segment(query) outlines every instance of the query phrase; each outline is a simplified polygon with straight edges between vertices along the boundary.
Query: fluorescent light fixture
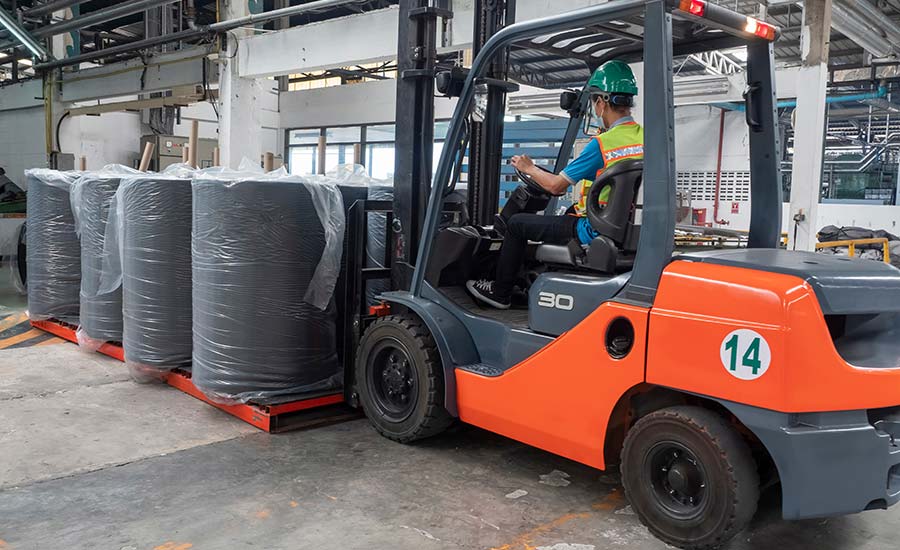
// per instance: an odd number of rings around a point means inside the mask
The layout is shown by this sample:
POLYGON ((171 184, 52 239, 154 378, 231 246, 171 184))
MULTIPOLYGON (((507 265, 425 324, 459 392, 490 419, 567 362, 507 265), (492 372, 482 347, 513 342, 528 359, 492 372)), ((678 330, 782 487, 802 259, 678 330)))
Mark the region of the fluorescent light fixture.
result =
POLYGON ((35 56, 42 60, 46 60, 49 56, 47 52, 26 30, 19 26, 15 19, 4 9, 0 6, 0 22, 6 30, 35 56))

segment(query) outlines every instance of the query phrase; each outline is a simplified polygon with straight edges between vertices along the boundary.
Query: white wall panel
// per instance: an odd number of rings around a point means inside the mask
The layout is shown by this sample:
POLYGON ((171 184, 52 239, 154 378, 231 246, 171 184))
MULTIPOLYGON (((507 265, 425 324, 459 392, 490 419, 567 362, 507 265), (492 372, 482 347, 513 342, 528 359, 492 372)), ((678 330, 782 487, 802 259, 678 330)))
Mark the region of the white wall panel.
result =
POLYGON ((258 78, 312 71, 358 64, 377 62, 397 58, 398 8, 389 8, 301 26, 290 29, 240 39, 237 53, 239 64, 239 75, 244 78, 258 78))
MULTIPOLYGON (((344 125, 388 123, 394 122, 396 114, 396 81, 392 79, 302 91, 284 92, 280 94, 280 128, 286 128, 337 126, 344 125)), ((456 99, 435 98, 435 116, 439 119, 450 118, 456 103, 456 99)))

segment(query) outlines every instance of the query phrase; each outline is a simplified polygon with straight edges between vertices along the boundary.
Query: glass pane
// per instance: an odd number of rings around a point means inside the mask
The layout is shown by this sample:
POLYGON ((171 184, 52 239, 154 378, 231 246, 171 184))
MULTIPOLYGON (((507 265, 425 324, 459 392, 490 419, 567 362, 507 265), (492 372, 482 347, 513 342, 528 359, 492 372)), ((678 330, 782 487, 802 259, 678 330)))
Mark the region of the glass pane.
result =
POLYGON ((320 133, 320 129, 302 129, 298 130, 291 130, 289 133, 289 145, 312 144, 317 144, 320 133))
POLYGON ((435 123, 434 130, 434 139, 440 141, 446 139, 447 132, 449 127, 449 121, 439 121, 435 123))
POLYGON ((326 129, 326 140, 328 144, 351 144, 360 142, 360 127, 337 127, 326 129))
POLYGON ((302 146, 300 147, 291 147, 289 150, 289 173, 297 175, 307 175, 315 173, 315 167, 317 146, 302 146))
POLYGON ((432 171, 432 175, 436 174, 436 170, 439 163, 444 146, 444 142, 436 142, 433 144, 432 171))
POLYGON ((352 148, 345 145, 329 145, 326 146, 325 165, 325 171, 327 172, 337 167, 338 165, 352 162, 352 148), (350 155, 345 154, 347 149, 350 149, 350 155))
POLYGON ((393 179, 395 157, 394 159, 394 148, 393 144, 370 144, 367 148, 367 159, 366 166, 371 177, 379 179, 393 179))
POLYGON ((375 125, 367 127, 366 141, 369 143, 390 142, 395 142, 395 127, 392 123, 391 125, 375 125))

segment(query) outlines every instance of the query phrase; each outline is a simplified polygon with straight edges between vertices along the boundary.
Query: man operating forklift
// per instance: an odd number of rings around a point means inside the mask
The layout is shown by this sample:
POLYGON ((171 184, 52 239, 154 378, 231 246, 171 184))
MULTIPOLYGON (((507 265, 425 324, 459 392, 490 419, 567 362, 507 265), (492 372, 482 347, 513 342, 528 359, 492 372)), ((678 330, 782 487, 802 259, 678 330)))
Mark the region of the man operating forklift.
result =
MULTIPOLYGON (((638 89, 634 75, 627 63, 612 59, 596 69, 586 87, 591 96, 591 105, 600 127, 600 132, 559 175, 542 170, 526 155, 512 157, 511 164, 520 172, 531 178, 550 194, 556 196, 563 194, 568 187, 584 179, 579 202, 565 215, 560 216, 519 213, 509 219, 496 270, 495 280, 468 280, 467 289, 477 300, 499 309, 509 309, 515 279, 523 262, 528 240, 552 244, 565 244, 574 239, 586 246, 598 235, 585 216, 586 198, 591 182, 616 163, 628 159, 643 159, 643 129, 630 115, 638 89)), ((604 205, 610 195, 608 186, 599 194, 599 202, 604 205)))

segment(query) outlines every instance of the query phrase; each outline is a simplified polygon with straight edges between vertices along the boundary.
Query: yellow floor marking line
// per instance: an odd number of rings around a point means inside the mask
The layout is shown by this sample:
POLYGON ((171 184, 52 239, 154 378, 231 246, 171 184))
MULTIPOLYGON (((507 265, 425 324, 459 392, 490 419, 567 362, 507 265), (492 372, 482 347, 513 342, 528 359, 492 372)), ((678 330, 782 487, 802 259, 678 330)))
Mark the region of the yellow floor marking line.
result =
POLYGON ((154 547, 154 550, 188 550, 193 547, 193 543, 177 543, 172 541, 168 541, 158 546, 154 547))
POLYGON ((59 344, 68 342, 60 337, 54 337, 39 343, 33 345, 33 347, 52 345, 56 345, 59 344))
POLYGON ((23 322, 28 320, 27 312, 17 312, 19 313, 14 313, 0 320, 0 333, 14 327, 19 324, 23 322))
POLYGON ((619 488, 615 488, 605 497, 599 502, 592 506, 593 510, 606 511, 613 511, 623 504, 625 504, 624 496, 619 488))
POLYGON ((541 524, 526 532, 519 535, 510 543, 497 547, 492 548, 491 550, 535 550, 535 546, 531 544, 536 536, 550 532, 563 525, 577 519, 582 519, 590 517, 592 513, 586 512, 572 513, 566 514, 550 522, 541 524))
POLYGON ((44 335, 45 332, 34 328, 25 332, 0 341, 0 349, 4 349, 16 344, 32 338, 44 335))
MULTIPOLYGON (((493 547, 489 550, 537 550, 533 540, 539 536, 550 532, 574 520, 589 518, 595 514, 591 512, 568 513, 552 521, 541 524, 518 536, 511 542, 498 547, 493 547)), ((592 505, 592 509, 598 511, 613 511, 625 502, 624 497, 620 489, 614 489, 600 501, 592 505)))

